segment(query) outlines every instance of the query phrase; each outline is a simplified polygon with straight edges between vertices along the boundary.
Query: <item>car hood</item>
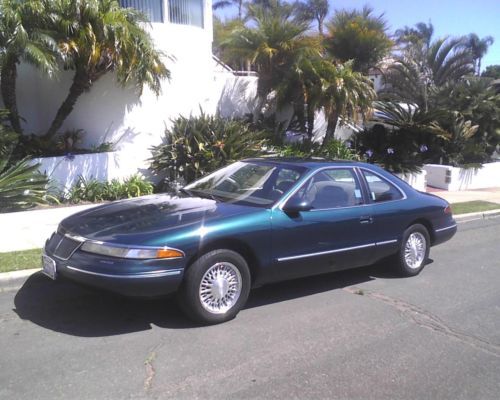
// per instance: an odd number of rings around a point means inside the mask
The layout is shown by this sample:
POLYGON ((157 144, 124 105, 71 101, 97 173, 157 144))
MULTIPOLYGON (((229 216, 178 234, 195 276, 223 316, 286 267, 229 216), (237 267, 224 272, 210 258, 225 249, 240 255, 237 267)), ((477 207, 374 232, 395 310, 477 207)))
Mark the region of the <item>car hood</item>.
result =
POLYGON ((89 239, 124 244, 146 244, 161 237, 168 237, 173 231, 197 229, 202 225, 207 225, 212 220, 253 212, 260 209, 252 207, 219 202, 213 200, 194 197, 173 197, 166 195, 154 195, 115 202, 90 209, 73 215, 63 220, 60 226, 63 231, 89 239))

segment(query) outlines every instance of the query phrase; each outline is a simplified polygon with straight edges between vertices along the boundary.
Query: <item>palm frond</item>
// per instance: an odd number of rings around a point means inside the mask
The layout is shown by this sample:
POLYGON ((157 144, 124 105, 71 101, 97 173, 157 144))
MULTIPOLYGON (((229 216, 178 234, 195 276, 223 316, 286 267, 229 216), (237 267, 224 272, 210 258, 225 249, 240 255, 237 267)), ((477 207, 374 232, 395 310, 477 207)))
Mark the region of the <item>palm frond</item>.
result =
POLYGON ((48 178, 44 175, 38 172, 39 164, 30 164, 28 159, 23 159, 0 172, 0 211, 11 211, 31 207, 36 204, 45 204, 47 201, 47 189, 49 182, 48 178))

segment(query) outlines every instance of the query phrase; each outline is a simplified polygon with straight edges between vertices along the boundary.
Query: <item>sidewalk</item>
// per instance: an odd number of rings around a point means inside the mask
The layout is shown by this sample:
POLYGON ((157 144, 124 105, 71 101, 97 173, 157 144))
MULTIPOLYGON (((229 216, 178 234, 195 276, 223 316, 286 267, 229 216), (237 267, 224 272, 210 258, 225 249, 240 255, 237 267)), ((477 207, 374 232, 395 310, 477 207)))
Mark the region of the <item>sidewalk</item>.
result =
POLYGON ((5 252, 25 250, 43 247, 46 240, 56 229, 60 221, 70 215, 96 206, 98 204, 85 205, 51 208, 0 214, 0 252, 5 252))
POLYGON ((464 202, 481 200, 500 204, 500 187, 496 188, 484 189, 471 190, 465 191, 448 191, 427 186, 427 192, 434 194, 446 200, 450 203, 464 202))

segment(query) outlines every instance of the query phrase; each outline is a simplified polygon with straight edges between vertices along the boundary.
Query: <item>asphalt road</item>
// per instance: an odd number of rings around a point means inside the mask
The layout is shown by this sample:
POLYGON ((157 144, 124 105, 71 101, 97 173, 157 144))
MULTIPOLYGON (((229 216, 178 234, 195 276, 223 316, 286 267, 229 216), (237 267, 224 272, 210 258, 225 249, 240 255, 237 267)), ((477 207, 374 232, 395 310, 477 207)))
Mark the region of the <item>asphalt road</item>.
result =
POLYGON ((181 314, 172 300, 137 301, 84 289, 69 283, 53 282, 38 274, 31 277, 19 291, 0 293, 0 399, 15 399, 276 398, 451 399, 499 399, 500 388, 500 218, 459 224, 459 232, 453 240, 431 250, 432 261, 418 277, 403 279, 395 277, 385 265, 332 274, 273 285, 253 291, 248 307, 229 323, 210 327, 194 327, 181 314))

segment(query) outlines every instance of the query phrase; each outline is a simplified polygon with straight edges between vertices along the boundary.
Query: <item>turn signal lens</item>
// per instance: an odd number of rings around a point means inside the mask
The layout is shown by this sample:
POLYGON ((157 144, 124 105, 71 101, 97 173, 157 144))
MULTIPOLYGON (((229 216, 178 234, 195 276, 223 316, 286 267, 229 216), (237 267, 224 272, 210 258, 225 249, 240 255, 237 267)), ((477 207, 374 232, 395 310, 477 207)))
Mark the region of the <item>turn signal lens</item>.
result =
POLYGON ((161 248, 155 247, 131 248, 108 244, 101 242, 86 241, 82 246, 81 250, 91 253, 112 257, 134 259, 152 259, 159 258, 163 259, 174 258, 180 258, 184 257, 184 253, 182 251, 165 247, 161 248))
POLYGON ((450 215, 452 214, 452 210, 450 205, 449 204, 446 208, 445 206, 444 213, 446 214, 450 214, 450 215))
POLYGON ((180 251, 172 249, 164 248, 166 249, 161 249, 157 250, 156 257, 157 258, 179 258, 183 257, 183 253, 180 251))

